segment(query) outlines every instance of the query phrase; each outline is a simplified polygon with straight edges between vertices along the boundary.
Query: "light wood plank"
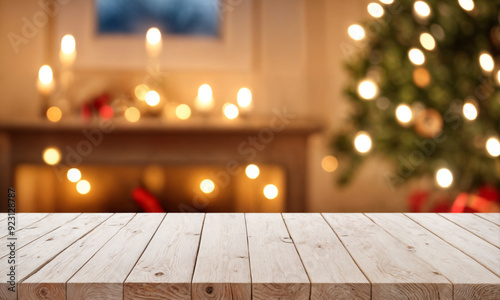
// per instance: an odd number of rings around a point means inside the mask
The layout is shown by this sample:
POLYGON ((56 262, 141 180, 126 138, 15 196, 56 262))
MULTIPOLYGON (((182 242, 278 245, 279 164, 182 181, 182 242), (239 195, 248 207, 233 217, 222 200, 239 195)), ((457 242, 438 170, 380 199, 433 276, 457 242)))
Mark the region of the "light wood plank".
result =
POLYGON ((404 215, 400 214, 378 214, 365 214, 377 224, 393 236, 402 242, 418 256, 434 267, 453 283, 453 299, 458 300, 475 300, 494 299, 500 295, 500 278, 482 266, 474 260, 404 215))
POLYGON ((413 249, 405 246, 399 241, 390 235, 362 214, 322 214, 326 220, 337 234, 357 264, 372 284, 372 299, 452 299, 452 284, 433 267, 422 260, 413 253, 413 249))
POLYGON ((284 222, 280 214, 261 214, 252 213, 245 214, 247 226, 249 249, 252 283, 252 296, 254 300, 283 299, 309 299, 310 293, 310 283, 299 256, 285 226, 284 222))
POLYGON ((34 274, 29 277, 19 285, 19 297, 22 299, 40 299, 62 300, 66 299, 66 282, 116 233, 126 224, 130 221, 135 214, 131 213, 120 213, 112 216, 86 235, 74 243, 58 255, 34 274))
POLYGON ((226 299, 251 300, 251 283, 245 217, 243 214, 207 214, 205 220, 192 285, 192 300, 213 299, 226 299))
POLYGON ((408 213, 406 215, 433 233, 452 245, 471 257, 498 276, 500 276, 500 249, 482 239, 468 231, 446 219, 438 215, 429 213, 408 213))
MULTIPOLYGON (((50 214, 46 213, 19 213, 14 217, 16 217, 15 224, 16 229, 16 233, 17 235, 18 231, 37 222, 46 217, 50 214)), ((2 226, 0 239, 6 238, 9 235, 8 231, 7 226, 2 226)), ((5 225, 7 225, 7 221, 8 220, 4 219, 5 225)))
POLYGON ((165 215, 166 214, 138 214, 104 245, 67 283, 67 297, 72 300, 123 299, 123 283, 145 249, 165 215))
MULTIPOLYGON (((62 226, 48 233, 41 238, 36 240, 17 251, 16 284, 15 292, 8 291, 9 285, 7 282, 0 282, 0 299, 6 300, 17 299, 17 295, 19 283, 23 281, 28 276, 49 261, 59 253, 102 222, 111 216, 111 214, 83 214, 72 220, 62 226)), ((0 274, 5 274, 9 273, 11 265, 7 264, 7 260, 0 260, 0 274)))
POLYGON ((500 213, 477 213, 474 215, 476 215, 491 222, 496 224, 496 225, 500 226, 500 213))
POLYGON ((169 213, 162 222, 153 238, 138 262, 126 280, 124 288, 124 299, 173 299, 184 300, 191 299, 191 282, 193 275, 203 222, 204 214, 198 213, 169 213))
POLYGON ((473 214, 467 213, 458 214, 456 213, 445 213, 440 215, 481 238, 498 247, 500 247, 500 226, 499 226, 480 217, 473 214))
POLYGON ((370 299, 371 289, 370 283, 363 274, 352 259, 334 232, 319 213, 312 214, 294 213, 284 213, 283 215, 287 228, 300 256, 311 282, 311 299, 370 299))

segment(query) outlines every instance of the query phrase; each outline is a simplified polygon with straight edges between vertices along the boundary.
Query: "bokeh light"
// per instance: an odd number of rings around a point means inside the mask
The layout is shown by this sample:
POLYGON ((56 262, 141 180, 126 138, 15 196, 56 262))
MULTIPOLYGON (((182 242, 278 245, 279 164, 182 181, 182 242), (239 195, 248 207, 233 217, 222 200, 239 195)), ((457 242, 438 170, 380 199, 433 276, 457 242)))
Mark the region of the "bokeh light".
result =
POLYGON ((209 179, 204 179, 200 184, 200 188, 202 192, 208 194, 213 192, 215 188, 215 185, 213 181, 209 179))
POLYGON ((486 143, 486 148, 488 152, 491 156, 496 157, 500 156, 500 141, 496 138, 491 137, 491 138, 488 139, 486 143))
POLYGON ((425 57, 422 51, 416 48, 413 48, 408 52, 408 56, 411 62, 416 65, 422 65, 425 61, 425 57))
POLYGON ((481 67, 484 71, 491 72, 494 68, 495 64, 493 59, 491 55, 488 53, 482 53, 479 58, 480 65, 481 67))
POLYGON ((363 99, 370 100, 376 97, 378 93, 378 88, 376 84, 373 81, 369 80, 364 80, 358 84, 358 93, 363 99))
POLYGON ((467 11, 471 11, 473 10, 475 5, 473 0, 458 0, 459 5, 465 10, 467 11))
POLYGON ((43 65, 39 70, 39 72, 38 74, 40 82, 44 84, 48 84, 52 81, 53 77, 53 73, 51 67, 47 65, 43 65))
POLYGON ((476 119, 478 115, 478 112, 476 107, 473 103, 469 102, 466 102, 463 107, 463 114, 466 119, 471 120, 471 121, 476 119))
POLYGON ((160 96, 156 91, 152 90, 146 93, 145 98, 146 103, 150 106, 155 106, 159 104, 160 100, 160 96))
POLYGON ((207 84, 204 84, 200 86, 198 90, 198 97, 201 101, 202 102, 209 102, 212 98, 212 91, 211 87, 207 84))
POLYGON ((321 165, 324 171, 328 172, 332 172, 336 170, 338 166, 338 159, 333 156, 329 155, 322 158, 321 165))
POLYGON ((246 107, 250 106, 252 99, 252 95, 251 91, 247 88, 243 87, 238 91, 237 98, 237 102, 240 107, 246 107))
POLYGON ((370 3, 369 5, 368 3, 367 9, 369 13, 372 17, 379 18, 383 16, 384 14, 384 10, 382 6, 380 4, 376 3, 370 3))
POLYGON ((361 153, 365 153, 369 151, 371 149, 372 143, 370 136, 367 133, 363 132, 359 132, 355 138, 354 143, 354 145, 357 151, 361 153))
POLYGON ((151 27, 147 32, 146 36, 147 42, 153 45, 154 45, 158 44, 161 40, 161 33, 159 29, 155 27, 151 27))
POLYGON ((275 185, 271 184, 269 184, 265 186, 263 192, 265 197, 270 200, 275 199, 278 195, 278 189, 275 185))
POLYGON ((55 106, 51 106, 53 107, 49 107, 46 112, 47 119, 52 122, 59 122, 62 117, 62 113, 61 109, 55 106))
POLYGON ((61 41, 61 51, 66 54, 70 54, 74 52, 76 47, 76 44, 75 39, 72 35, 68 34, 66 35, 64 35, 61 41))
POLYGON ((255 179, 259 176, 260 172, 260 170, 258 166, 254 164, 250 164, 246 167, 245 172, 246 176, 251 179, 255 179))
POLYGON ((440 168, 436 173, 436 181, 439 186, 443 188, 447 188, 452 185, 453 180, 453 176, 450 170, 446 168, 440 168))
POLYGON ((395 113, 396 113, 396 117, 399 122, 403 123, 407 123, 411 121, 412 119, 412 112, 411 108, 408 105, 402 104, 398 106, 395 113))
POLYGON ((55 147, 49 147, 44 150, 42 156, 45 163, 49 165, 55 165, 59 163, 61 159, 61 153, 59 149, 55 147))
POLYGON ((223 107, 223 112, 225 117, 231 120, 236 118, 237 116, 238 118, 239 112, 238 108, 236 105, 228 103, 226 103, 223 107))
POLYGON ((427 50, 431 51, 435 49, 436 44, 435 40, 431 34, 427 33, 422 33, 420 36, 420 42, 423 48, 427 50))
POLYGON ((176 107, 175 113, 178 119, 184 120, 188 119, 191 115, 191 110, 189 106, 185 104, 181 104, 176 107))
POLYGON ((348 27, 348 33, 351 38, 355 40, 361 40, 365 37, 365 33, 364 28, 357 24, 354 24, 348 27))
POLYGON ((135 93, 136 98, 142 101, 146 101, 145 100, 146 95, 149 90, 149 88, 147 85, 143 84, 140 84, 136 86, 134 90, 134 95, 135 93))
POLYGON ((431 12, 429 5, 426 2, 422 1, 416 1, 414 4, 414 10, 417 15, 425 18, 429 16, 431 12))
POLYGON ((67 175, 68 180, 72 182, 76 182, 80 180, 82 176, 80 170, 76 168, 72 168, 68 170, 67 175))
POLYGON ((138 121, 139 120, 141 115, 139 110, 135 107, 130 107, 125 110, 124 115, 125 119, 130 122, 134 123, 138 121))
POLYGON ((87 194, 91 190, 91 186, 89 182, 86 180, 80 180, 76 185, 76 189, 78 193, 83 195, 87 194))

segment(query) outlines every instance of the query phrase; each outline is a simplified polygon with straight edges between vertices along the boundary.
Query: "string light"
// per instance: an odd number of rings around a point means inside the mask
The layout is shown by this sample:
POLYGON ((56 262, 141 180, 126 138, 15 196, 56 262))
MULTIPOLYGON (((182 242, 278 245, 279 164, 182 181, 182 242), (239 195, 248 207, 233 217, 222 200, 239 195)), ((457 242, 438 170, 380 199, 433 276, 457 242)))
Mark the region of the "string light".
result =
POLYGON ((62 117, 62 111, 57 107, 53 106, 49 108, 48 107, 46 114, 48 120, 52 122, 59 122, 62 117))
POLYGON ((475 5, 474 4, 473 0, 458 0, 459 5, 465 10, 467 11, 471 11, 473 10, 475 5))
POLYGON ((179 119, 184 120, 188 119, 191 115, 191 110, 189 106, 185 104, 181 104, 177 106, 175 111, 176 115, 179 119))
POLYGON ((435 41, 432 35, 428 33, 422 33, 420 36, 420 43, 421 43, 423 48, 430 51, 434 50, 436 45, 435 41))
POLYGON ((450 170, 446 168, 441 168, 436 172, 436 176, 435 178, 438 185, 443 188, 447 188, 452 185, 453 180, 453 176, 450 170))
POLYGON ((466 102, 463 106, 463 114, 466 119, 471 120, 471 121, 476 119, 477 118, 478 112, 476 106, 471 102, 466 102))
POLYGON ((91 190, 91 186, 90 183, 86 180, 80 180, 76 185, 77 192, 83 195, 87 194, 91 190))
POLYGON ((411 62, 416 65, 422 65, 425 61, 425 57, 422 51, 416 48, 412 48, 408 53, 408 56, 411 62))
POLYGON ((159 104, 160 100, 160 96, 156 91, 152 90, 146 93, 145 98, 146 103, 150 106, 155 106, 159 104))
POLYGON ((486 53, 482 53, 479 58, 479 62, 481 67, 484 71, 491 72, 494 68, 495 64, 493 59, 491 55, 490 54, 485 52, 486 53))
POLYGON ((50 147, 45 149, 42 156, 45 163, 49 165, 55 165, 59 163, 61 159, 61 153, 58 148, 54 147, 50 147))
POLYGON ((321 165, 324 171, 328 172, 332 172, 336 170, 338 166, 338 160, 333 156, 329 155, 322 158, 321 165))
POLYGON ((396 117, 400 123, 407 123, 411 121, 412 117, 412 112, 411 108, 408 105, 402 104, 398 106, 396 110, 396 117))
POLYGON ((275 199, 278 195, 278 189, 275 185, 271 184, 269 184, 265 186, 263 192, 265 197, 270 200, 275 199))
POLYGON ((251 164, 247 166, 245 170, 246 176, 251 179, 255 179, 259 176, 260 172, 260 170, 258 166, 254 164, 251 164))
POLYGON ((361 153, 365 153, 369 151, 371 149, 372 143, 370 136, 367 133, 363 132, 359 132, 355 138, 354 143, 354 145, 357 151, 361 153))
POLYGON ((233 104, 229 103, 226 103, 223 107, 223 112, 225 116, 225 117, 231 120, 236 118, 237 116, 238 118, 239 111, 237 106, 233 104))
POLYGON ((357 24, 354 24, 348 27, 348 33, 351 38, 355 40, 361 40, 365 37, 365 33, 364 28, 357 24))
POLYGON ((133 107, 130 107, 125 110, 124 115, 126 120, 133 123, 137 122, 140 118, 140 112, 137 108, 133 107))
POLYGON ((80 180, 82 176, 80 170, 76 168, 72 168, 68 170, 67 175, 68 180, 72 182, 76 182, 80 180))
POLYGON ((496 157, 500 156, 500 141, 496 138, 491 137, 491 138, 488 139, 486 143, 486 148, 488 152, 491 156, 496 157))
POLYGON ((426 2, 422 1, 416 1, 414 4, 414 9, 415 13, 421 17, 423 17, 425 18, 429 16, 431 12, 429 5, 426 2))
POLYGON ((155 45, 159 43, 161 40, 161 33, 159 29, 155 27, 151 27, 147 32, 146 36, 147 42, 151 44, 151 45, 155 45))
POLYGON ((209 179, 204 179, 200 184, 200 188, 203 193, 208 194, 213 192, 215 188, 215 185, 213 181, 209 179))
POLYGON ((372 17, 379 18, 383 16, 384 14, 384 10, 382 6, 380 4, 376 3, 370 3, 369 5, 368 3, 367 9, 369 13, 372 17))
POLYGON ((363 80, 358 86, 358 93, 363 99, 370 100, 376 97, 378 93, 378 88, 376 84, 373 81, 369 80, 363 80))

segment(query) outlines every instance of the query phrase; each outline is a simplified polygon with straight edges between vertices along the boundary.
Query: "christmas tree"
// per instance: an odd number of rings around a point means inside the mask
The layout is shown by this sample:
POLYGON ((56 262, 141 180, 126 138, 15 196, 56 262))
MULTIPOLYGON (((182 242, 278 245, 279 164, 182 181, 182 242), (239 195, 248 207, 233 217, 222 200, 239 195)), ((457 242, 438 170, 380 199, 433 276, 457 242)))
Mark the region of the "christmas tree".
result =
POLYGON ((422 1, 400 0, 380 0, 380 3, 370 3, 367 8, 372 18, 348 27, 348 33, 353 40, 350 46, 344 46, 348 58, 345 63, 350 79, 345 90, 351 104, 349 119, 332 140, 332 151, 341 161, 339 181, 342 185, 348 183, 364 160, 373 155, 382 155, 394 162, 393 171, 383 174, 390 186, 396 186, 418 177, 435 178, 438 188, 449 188, 453 191, 470 192, 485 184, 500 187, 500 144, 499 140, 500 124, 500 0, 428 0, 422 1))

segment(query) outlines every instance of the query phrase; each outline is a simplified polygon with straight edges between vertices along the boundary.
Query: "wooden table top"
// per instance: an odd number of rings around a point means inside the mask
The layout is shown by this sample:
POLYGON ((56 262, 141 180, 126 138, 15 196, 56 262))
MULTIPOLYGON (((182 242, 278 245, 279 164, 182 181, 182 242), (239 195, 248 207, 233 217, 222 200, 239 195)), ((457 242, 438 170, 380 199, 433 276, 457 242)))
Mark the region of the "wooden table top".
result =
POLYGON ((0 269, 0 299, 219 299, 483 299, 500 299, 500 214, 398 214, 357 213, 341 214, 332 213, 282 214, 234 213, 224 214, 180 213, 158 214, 109 213, 87 214, 70 213, 58 214, 33 213, 17 215, 15 235, 7 235, 7 214, 0 214, 0 220, 3 225, 0 269), (8 275, 13 264, 9 264, 9 249, 6 245, 12 242, 16 243, 15 292, 9 291, 8 275))

